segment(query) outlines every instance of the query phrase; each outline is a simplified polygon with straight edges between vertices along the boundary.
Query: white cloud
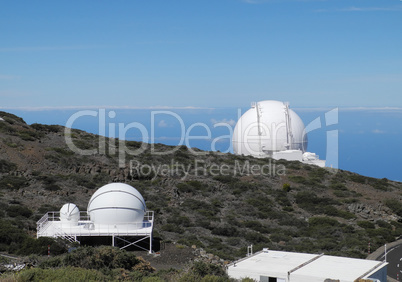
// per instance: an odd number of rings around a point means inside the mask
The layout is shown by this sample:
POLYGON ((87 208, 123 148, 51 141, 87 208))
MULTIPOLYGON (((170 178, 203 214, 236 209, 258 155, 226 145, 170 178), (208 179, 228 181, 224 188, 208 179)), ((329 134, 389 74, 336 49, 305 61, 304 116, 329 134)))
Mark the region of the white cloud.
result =
POLYGON ((255 4, 272 3, 291 2, 324 2, 328 0, 242 0, 242 2, 250 4, 255 4))
POLYGON ((18 47, 0 48, 0 52, 27 52, 46 51, 52 51, 73 50, 83 50, 96 49, 109 48, 114 46, 90 45, 77 45, 75 46, 39 46, 33 47, 35 46, 22 47, 18 47))
POLYGON ((342 111, 356 111, 381 112, 402 112, 402 108, 400 107, 340 107, 339 110, 342 111))
POLYGON ((0 74, 0 80, 16 80, 21 78, 19 76, 9 75, 0 74))
MULTIPOLYGON (((18 107, 8 106, 0 106, 0 109, 7 110, 35 111, 58 110, 93 110, 104 109, 125 110, 212 110, 215 108, 207 108, 190 106, 182 107, 160 106, 141 107, 129 106, 115 106, 99 105, 97 106, 35 106, 18 107)), ((4 93, 0 92, 0 96, 8 94, 8 96, 12 96, 14 93, 4 93)))
POLYGON ((318 9, 314 11, 316 12, 366 12, 385 11, 402 11, 402 6, 398 5, 400 6, 386 7, 357 7, 353 6, 345 8, 333 9, 318 9))
MULTIPOLYGON (((16 98, 33 96, 33 93, 26 92, 22 91, 8 90, 3 90, 5 91, 0 91, 0 97, 3 98, 7 97, 8 98, 16 98)), ((0 109, 17 109, 17 107, 15 108, 0 106, 0 109)))
POLYGON ((376 129, 372 130, 372 133, 377 134, 383 134, 387 132, 384 131, 379 129, 376 129))
POLYGON ((225 118, 221 120, 211 119, 211 123, 213 124, 222 123, 227 124, 231 126, 234 126, 236 123, 236 121, 232 119, 229 120, 225 118))
POLYGON ((161 120, 158 124, 158 127, 160 127, 164 128, 169 126, 166 122, 165 120, 161 120))
POLYGON ((260 0, 242 0, 242 2, 250 4, 258 4, 263 3, 268 1, 260 0))
POLYGON ((380 11, 402 11, 402 7, 400 6, 395 6, 393 7, 350 7, 342 9, 339 9, 339 11, 350 12, 361 12, 380 11))
POLYGON ((361 111, 382 112, 402 112, 402 107, 326 107, 306 108, 299 108, 295 107, 297 108, 291 108, 297 112, 323 112, 332 110, 336 108, 340 111, 351 112, 356 111, 361 111))

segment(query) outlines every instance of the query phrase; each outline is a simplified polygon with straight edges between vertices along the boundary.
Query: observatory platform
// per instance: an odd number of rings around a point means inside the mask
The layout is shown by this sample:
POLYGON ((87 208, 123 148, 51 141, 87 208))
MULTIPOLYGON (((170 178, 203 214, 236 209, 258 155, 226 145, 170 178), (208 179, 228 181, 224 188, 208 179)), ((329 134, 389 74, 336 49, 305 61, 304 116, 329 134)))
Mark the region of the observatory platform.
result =
POLYGON ((37 223, 37 237, 45 237, 62 238, 72 242, 78 242, 93 237, 111 237, 111 244, 122 249, 133 246, 152 252, 152 248, 154 213, 146 210, 145 202, 141 194, 132 186, 122 183, 110 183, 98 189, 92 196, 88 204, 87 212, 80 212, 78 208, 75 204, 69 203, 63 205, 59 212, 47 212, 37 223), (139 245, 145 243, 149 239, 149 248, 145 248, 139 245))
POLYGON ((154 215, 153 211, 147 211, 142 222, 136 222, 113 224, 94 224, 94 222, 90 220, 86 212, 80 212, 80 217, 76 225, 67 224, 62 221, 62 217, 60 212, 47 212, 37 223, 37 237, 49 237, 66 239, 71 242, 80 242, 81 237, 107 236, 111 237, 111 243, 114 247, 120 241, 125 242, 121 248, 123 249, 133 245, 145 250, 143 247, 138 246, 138 243, 145 240, 149 240, 149 247, 148 251, 152 253, 152 244, 153 222, 154 215), (141 239, 131 242, 125 238, 129 237, 141 237, 141 239))

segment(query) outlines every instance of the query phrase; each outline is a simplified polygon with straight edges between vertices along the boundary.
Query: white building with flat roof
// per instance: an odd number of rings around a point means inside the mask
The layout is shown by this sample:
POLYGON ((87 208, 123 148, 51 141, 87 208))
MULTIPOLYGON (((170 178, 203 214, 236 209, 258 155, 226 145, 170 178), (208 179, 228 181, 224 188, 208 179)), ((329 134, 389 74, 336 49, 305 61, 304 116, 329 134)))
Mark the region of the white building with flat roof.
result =
POLYGON ((287 252, 264 249, 264 250, 232 263, 228 265, 227 273, 231 278, 240 279, 248 277, 257 281, 266 282, 321 282, 328 281, 353 282, 360 279, 370 279, 377 282, 387 282, 387 262, 350 258, 334 256, 287 252))

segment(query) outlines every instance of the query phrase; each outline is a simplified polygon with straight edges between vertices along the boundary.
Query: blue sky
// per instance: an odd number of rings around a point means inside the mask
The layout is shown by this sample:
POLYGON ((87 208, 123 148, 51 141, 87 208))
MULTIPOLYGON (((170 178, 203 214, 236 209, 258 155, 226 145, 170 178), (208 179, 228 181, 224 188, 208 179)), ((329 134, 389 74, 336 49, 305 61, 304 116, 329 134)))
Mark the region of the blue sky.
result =
POLYGON ((293 107, 402 107, 401 91, 402 87, 402 2, 398 0, 200 0, 98 1, 3 1, 0 6, 0 108, 7 109, 19 107, 32 108, 50 108, 107 106, 126 107, 248 107, 250 102, 271 99, 289 101, 293 107))

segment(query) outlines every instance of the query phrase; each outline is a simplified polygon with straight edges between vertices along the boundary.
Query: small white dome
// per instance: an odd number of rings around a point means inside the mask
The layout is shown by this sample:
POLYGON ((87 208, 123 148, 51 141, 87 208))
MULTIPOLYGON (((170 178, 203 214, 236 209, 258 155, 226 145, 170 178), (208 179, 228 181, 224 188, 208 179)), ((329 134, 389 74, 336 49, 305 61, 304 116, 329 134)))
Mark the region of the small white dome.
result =
POLYGON ((71 203, 65 203, 60 210, 60 221, 63 223, 61 224, 77 225, 80 218, 80 213, 79 209, 75 204, 71 203))
POLYGON ((90 220, 96 224, 122 224, 142 222, 146 208, 145 202, 141 194, 132 186, 122 183, 110 183, 98 189, 93 195, 89 201, 87 211, 90 217, 90 220))
POLYGON ((305 153, 307 146, 307 136, 304 131, 305 127, 301 119, 293 110, 289 109, 287 104, 279 101, 268 100, 259 102, 241 116, 235 127, 232 140, 234 153, 239 154, 250 155, 258 157, 268 156, 275 152, 287 150, 300 150, 305 153))

